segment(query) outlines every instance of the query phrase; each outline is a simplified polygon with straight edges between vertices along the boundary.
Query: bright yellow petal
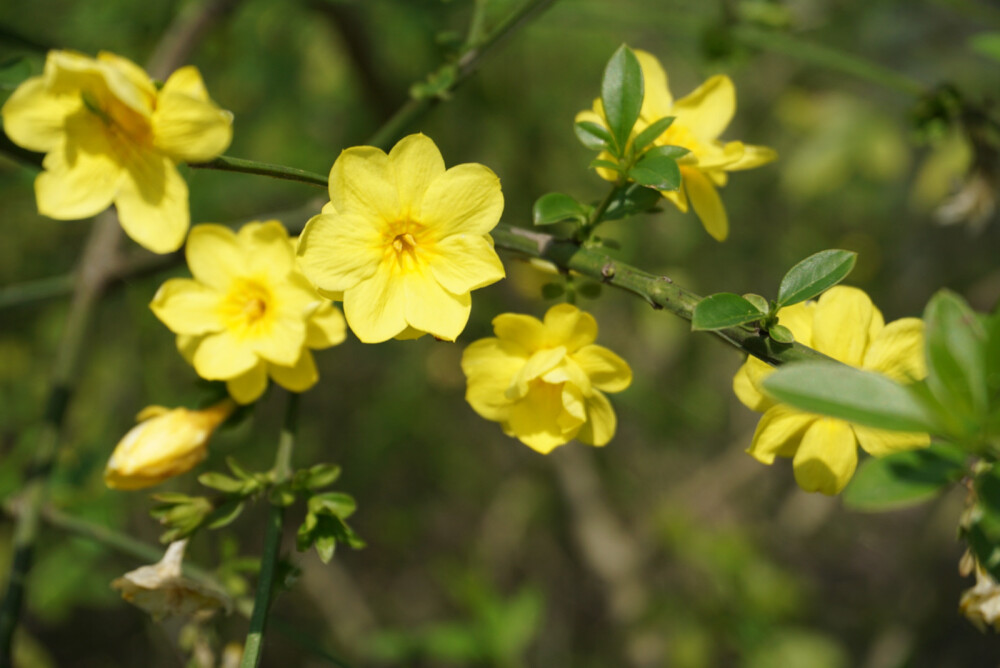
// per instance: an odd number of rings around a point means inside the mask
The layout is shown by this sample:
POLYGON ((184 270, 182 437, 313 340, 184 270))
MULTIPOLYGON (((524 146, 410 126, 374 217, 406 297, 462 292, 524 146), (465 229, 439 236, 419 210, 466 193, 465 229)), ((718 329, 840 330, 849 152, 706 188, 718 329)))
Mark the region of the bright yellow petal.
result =
POLYGON ((863 368, 880 372, 901 383, 907 383, 923 379, 927 374, 924 350, 924 325, 922 320, 917 318, 902 318, 886 325, 873 339, 865 354, 862 364, 863 368))
POLYGON ((156 94, 156 89, 151 79, 144 69, 132 61, 119 55, 110 52, 102 51, 97 54, 97 61, 102 65, 108 66, 114 75, 105 75, 110 89, 120 100, 135 110, 146 115, 151 111, 152 102, 156 94))
POLYGON ((440 152, 434 142, 423 134, 412 134, 400 140, 389 153, 389 160, 398 190, 402 217, 413 218, 419 214, 422 202, 430 184, 445 172, 445 164, 440 152))
POLYGON ((589 378, 594 387, 605 392, 619 392, 625 390, 632 382, 632 371, 627 363, 618 355, 606 348, 598 345, 585 345, 570 355, 589 378))
POLYGON ((701 171, 691 168, 683 168, 683 186, 691 204, 707 232, 718 241, 723 241, 728 237, 729 226, 727 213, 715 187, 712 183, 701 171))
POLYGON ((191 65, 175 71, 167 80, 158 95, 157 105, 152 117, 154 146, 177 162, 204 162, 212 160, 226 150, 232 140, 232 114, 217 107, 210 99, 198 70, 191 65))
POLYGON ((492 322, 495 335, 501 339, 521 346, 529 355, 545 345, 546 337, 546 331, 543 323, 536 318, 524 314, 506 313, 495 317, 492 322))
POLYGON ((807 346, 812 346, 813 319, 817 302, 809 301, 799 303, 780 309, 778 315, 780 324, 788 328, 793 334, 797 342, 807 346))
POLYGON ((928 434, 922 433, 900 432, 875 429, 859 425, 852 425, 859 444, 865 451, 874 456, 879 457, 899 452, 924 448, 930 445, 930 438, 928 434))
POLYGON ((597 322, 591 314, 585 312, 570 304, 559 304, 549 308, 544 317, 544 324, 546 332, 546 347, 564 346, 569 353, 574 353, 581 348, 592 343, 596 339, 598 331, 597 322))
POLYGON ((294 365, 288 366, 273 364, 268 364, 268 372, 271 378, 279 385, 292 392, 303 392, 311 388, 319 379, 318 373, 312 353, 307 349, 302 351, 301 355, 294 365))
POLYGON ((820 352, 852 366, 860 366, 869 344, 869 332, 877 310, 866 293, 856 288, 843 286, 835 286, 820 297, 814 311, 813 347, 820 352))
POLYGON ((401 203, 388 156, 382 151, 373 147, 362 146, 345 149, 334 163, 329 176, 329 190, 332 204, 338 213, 361 215, 370 220, 373 225, 382 222, 391 222, 400 218, 401 203))
POLYGON ((529 394, 535 380, 558 366, 566 356, 566 349, 560 346, 555 348, 538 350, 522 366, 505 393, 509 399, 520 399, 529 394))
POLYGON ((816 416, 800 412, 785 405, 777 404, 768 409, 761 418, 756 428, 751 445, 746 452, 764 464, 772 464, 776 456, 789 457, 794 455, 807 428, 816 420, 816 416))
POLYGON ((471 310, 471 298, 468 292, 457 294, 449 292, 429 273, 410 272, 403 277, 406 323, 415 329, 429 333, 439 339, 453 341, 460 335, 468 320, 471 310))
POLYGON ((200 376, 208 380, 225 380, 234 378, 243 374, 258 364, 258 358, 249 346, 234 337, 224 330, 207 336, 202 340, 194 354, 193 362, 195 369, 200 376))
POLYGON ((428 261, 433 277, 451 293, 461 294, 489 285, 505 277, 504 267, 487 237, 464 234, 456 234, 434 243, 433 255, 428 261))
POLYGON ((55 95, 50 92, 43 77, 34 77, 25 81, 15 89, 2 108, 3 129, 14 143, 27 149, 39 152, 49 152, 59 148, 66 134, 66 121, 68 117, 82 110, 83 105, 81 95, 55 95))
POLYGON ((262 222, 251 222, 242 226, 237 233, 237 239, 245 260, 245 273, 262 274, 269 276, 277 283, 284 281, 295 266, 294 250, 289 241, 286 228, 277 220, 262 222))
POLYGON ((307 320, 306 347, 313 349, 322 349, 342 343, 346 337, 346 323, 342 314, 331 302, 322 302, 307 320))
POLYGON ((263 394, 267 387, 268 378, 266 362, 260 361, 249 370, 242 374, 227 381, 227 389, 231 397, 240 404, 249 404, 254 402, 263 394))
POLYGON ((750 409, 762 413, 774 405, 774 401, 765 396, 752 381, 748 370, 754 362, 767 365, 754 357, 749 357, 736 373, 733 380, 733 390, 739 400, 750 409))
POLYGON ((673 108, 673 114, 678 118, 675 122, 687 128, 701 139, 716 139, 729 124, 735 112, 736 106, 735 88, 730 78, 724 75, 717 75, 712 77, 690 94, 676 102, 673 108))
POLYGON ((249 336, 244 339, 244 343, 256 355, 276 365, 283 366, 293 366, 299 358, 305 345, 306 329, 302 311, 297 309, 281 309, 270 322, 266 332, 258 336, 249 336))
POLYGON ((752 169, 766 164, 776 160, 778 156, 775 150, 769 147, 754 145, 742 144, 743 149, 742 156, 737 162, 729 164, 724 168, 728 171, 738 171, 752 169))
POLYGON ((68 117, 67 122, 67 138, 65 143, 48 153, 43 162, 44 171, 39 174, 35 181, 35 188, 38 210, 42 215, 61 220, 85 218, 95 215, 110 206, 124 179, 124 172, 116 157, 115 149, 103 123, 96 115, 83 111, 68 117))
POLYGON ((665 116, 673 115, 673 99, 669 89, 667 74, 658 60, 652 54, 638 49, 634 51, 642 71, 644 87, 644 95, 640 115, 651 123, 665 116))
POLYGON ((577 440, 583 443, 596 446, 603 446, 611 440, 615 434, 617 422, 614 410, 607 398, 600 391, 595 391, 592 395, 586 398, 587 421, 580 429, 576 436, 577 440))
MULTIPOLYGON (((597 112, 596 110, 584 110, 577 113, 574 119, 574 123, 587 122, 594 123, 602 127, 607 127, 606 121, 602 114, 597 112)), ((595 107, 599 107, 599 101, 595 101, 595 107)))
POLYGON ((343 291, 353 287, 362 281, 370 279, 378 269, 384 252, 381 234, 369 219, 359 215, 338 213, 331 215, 322 214, 309 219, 299 239, 297 253, 302 270, 312 282, 324 291, 343 291))
POLYGON ((464 350, 461 362, 462 369, 467 378, 466 400, 479 415, 489 420, 506 421, 512 401, 506 396, 506 392, 526 361, 519 346, 492 337, 474 341, 464 350))
POLYGON ((380 270, 351 288, 344 291, 344 300, 343 305, 345 317, 350 328, 363 343, 379 343, 392 338, 407 328, 406 311, 406 300, 403 283, 388 270, 380 270))
POLYGON ((221 297, 218 292, 193 280, 177 278, 166 281, 157 291, 150 305, 153 312, 172 332, 179 334, 198 335, 222 330, 223 326, 218 314, 218 309, 221 297))
POLYGON ((490 169, 481 164, 465 163, 451 168, 434 180, 427 189, 420 214, 420 221, 440 240, 454 234, 487 235, 499 222, 503 209, 504 202, 499 179, 490 169))
POLYGON ((115 201, 120 223, 128 236, 145 248, 156 253, 166 253, 178 250, 183 243, 190 223, 187 185, 170 159, 152 152, 141 152, 135 151, 126 166, 126 173, 115 201))
POLYGON ((513 404, 510 409, 507 424, 512 432, 519 440, 540 453, 547 454, 556 447, 570 441, 576 434, 574 429, 567 433, 558 421, 564 412, 561 386, 538 382, 532 385, 530 392, 522 399, 513 404))
POLYGON ((842 491, 852 477, 857 465, 857 442, 851 426, 844 421, 828 418, 818 418, 805 432, 793 461, 793 467, 796 480, 801 488, 808 492, 819 492, 832 496, 842 491))
MULTIPOLYGON (((572 358, 564 356, 558 365, 541 375, 542 380, 551 384, 564 384, 564 395, 571 390, 575 395, 579 393, 579 413, 573 413, 581 419, 585 419, 585 411, 582 397, 590 395, 593 391, 590 379, 579 365, 572 358)), ((564 403, 567 407, 567 411, 572 412, 565 396, 564 403)))
POLYGON ((185 250, 187 263, 192 274, 196 280, 221 292, 228 292, 233 277, 244 274, 245 259, 235 232, 225 226, 214 224, 202 224, 194 226, 189 235, 185 250))
POLYGON ((743 158, 745 152, 743 143, 738 141, 723 143, 715 141, 710 141, 700 146, 695 155, 697 168, 707 175, 715 182, 720 181, 724 182, 715 184, 720 186, 724 185, 725 177, 723 170, 729 170, 731 165, 739 163, 743 158), (713 176, 712 172, 717 172, 713 176))

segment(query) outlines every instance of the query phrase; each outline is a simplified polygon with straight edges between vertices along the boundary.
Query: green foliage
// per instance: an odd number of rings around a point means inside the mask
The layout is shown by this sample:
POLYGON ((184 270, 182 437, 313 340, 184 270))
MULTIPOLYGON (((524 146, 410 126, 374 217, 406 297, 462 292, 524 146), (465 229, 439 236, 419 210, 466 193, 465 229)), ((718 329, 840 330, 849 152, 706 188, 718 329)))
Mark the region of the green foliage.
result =
POLYGON ((960 297, 946 290, 941 290, 932 297, 924 312, 925 332, 925 348, 928 371, 927 385, 949 419, 953 432, 974 433, 980 420, 987 412, 988 394, 986 375, 986 337, 982 325, 975 314, 960 297))
MULTIPOLYGON (((663 117, 652 123, 635 136, 632 145, 634 151, 642 152, 671 126, 676 117, 663 117)), ((680 147, 662 147, 667 148, 679 149, 680 153, 674 157, 679 157, 689 151, 680 147)))
POLYGON ((610 221, 624 218, 654 210, 661 198, 658 192, 638 184, 631 184, 620 189, 612 200, 602 217, 602 221, 610 221))
POLYGON ((668 150, 663 152, 656 149, 645 152, 627 173, 628 177, 641 185, 660 191, 675 191, 680 187, 681 179, 681 174, 675 158, 671 155, 673 146, 659 147, 668 150))
POLYGON ((767 312, 761 312, 756 304, 738 295, 731 293, 718 293, 702 299, 695 308, 691 324, 692 330, 715 330, 739 325, 762 319, 767 312))
POLYGON ((842 496, 845 506, 862 511, 882 511, 903 508, 923 502, 937 495, 947 486, 960 480, 967 470, 967 454, 954 447, 942 444, 934 444, 926 449, 891 454, 881 458, 867 458, 860 466, 842 496))
POLYGON ((638 119, 644 95, 644 88, 642 72, 635 54, 624 43, 614 53, 606 66, 601 87, 601 101, 613 142, 610 147, 613 155, 620 157, 624 155, 627 142, 633 127, 638 119))
POLYGON ((968 39, 969 47, 975 52, 1000 63, 1000 32, 985 32, 979 33, 968 39))
POLYGON ((549 193, 537 199, 533 207, 533 222, 535 226, 543 226, 571 220, 581 224, 587 221, 589 214, 588 208, 570 196, 560 193, 549 193))
POLYGON ((832 249, 818 252, 799 262, 786 273, 780 284, 777 300, 779 307, 789 306, 817 296, 840 282, 849 274, 855 265, 857 254, 850 251, 832 249))

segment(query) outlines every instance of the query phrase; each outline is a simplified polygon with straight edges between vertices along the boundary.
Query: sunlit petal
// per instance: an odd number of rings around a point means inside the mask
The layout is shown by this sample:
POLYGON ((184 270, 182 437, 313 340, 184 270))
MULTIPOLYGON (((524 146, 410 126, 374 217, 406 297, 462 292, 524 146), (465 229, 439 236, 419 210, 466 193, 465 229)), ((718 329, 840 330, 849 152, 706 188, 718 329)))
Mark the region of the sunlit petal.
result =
POLYGON ((167 157, 151 152, 136 151, 126 164, 125 177, 115 201, 120 223, 128 236, 144 247, 156 253, 165 253, 175 251, 183 244, 190 222, 187 185, 172 162, 167 157))
POLYGON ((496 226, 502 214, 504 202, 499 179, 490 169, 481 164, 465 163, 450 168, 431 183, 425 194, 419 220, 430 229, 438 240, 454 234, 485 235, 496 226))
POLYGON ((221 295, 213 289, 189 279, 170 279, 159 288, 150 304, 151 308, 156 316, 172 331, 179 334, 198 335, 221 330, 223 325, 217 313, 221 295))
POLYGON ((683 186, 691 204, 707 232, 718 241, 723 241, 728 237, 729 226, 727 213, 715 187, 712 183, 701 171, 691 168, 682 168, 683 176, 683 186))
POLYGON ((814 415, 806 414, 779 403, 768 409, 761 418, 756 428, 751 445, 747 452, 759 461, 766 464, 772 464, 776 456, 789 457, 794 455, 807 428, 818 418, 814 415))

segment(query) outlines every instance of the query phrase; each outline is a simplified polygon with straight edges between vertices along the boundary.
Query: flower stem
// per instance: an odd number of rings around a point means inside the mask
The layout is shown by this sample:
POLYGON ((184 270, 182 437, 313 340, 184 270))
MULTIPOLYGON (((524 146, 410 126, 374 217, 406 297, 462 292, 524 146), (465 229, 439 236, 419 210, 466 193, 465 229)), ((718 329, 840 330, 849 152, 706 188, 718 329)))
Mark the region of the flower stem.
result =
POLYGON ((604 215, 613 201, 621 192, 623 184, 616 182, 611 188, 605 197, 594 210, 585 223, 581 224, 576 233, 575 237, 578 242, 582 243, 588 240, 596 227, 601 223, 604 215))
MULTIPOLYGON (((283 528, 284 508, 272 502, 268 512, 265 540, 253 609, 241 664, 241 668, 256 668, 260 663, 262 655, 264 635, 274 587, 274 579, 277 568, 283 528)), ((290 393, 286 404, 285 419, 279 440, 273 471, 275 484, 281 484, 291 476, 291 458, 295 437, 299 397, 298 393, 290 393)))
POLYGON ((207 169, 255 174, 286 180, 296 181, 323 188, 327 188, 329 180, 325 176, 304 170, 223 155, 209 162, 203 163, 189 163, 190 167, 197 169, 207 169))

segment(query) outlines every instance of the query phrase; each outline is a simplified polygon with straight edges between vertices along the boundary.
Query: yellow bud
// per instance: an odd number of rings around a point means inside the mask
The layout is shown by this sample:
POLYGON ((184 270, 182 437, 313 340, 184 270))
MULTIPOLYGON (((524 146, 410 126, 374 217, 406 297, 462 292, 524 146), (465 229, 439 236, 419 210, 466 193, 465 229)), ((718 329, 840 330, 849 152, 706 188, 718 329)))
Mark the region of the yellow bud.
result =
POLYGON ((156 485, 171 477, 182 474, 190 470, 206 457, 208 442, 213 432, 235 409, 235 403, 228 399, 202 410, 189 410, 185 408, 168 409, 156 406, 147 407, 136 417, 140 422, 127 433, 117 445, 107 465, 104 476, 107 487, 124 490, 136 490, 156 485))

